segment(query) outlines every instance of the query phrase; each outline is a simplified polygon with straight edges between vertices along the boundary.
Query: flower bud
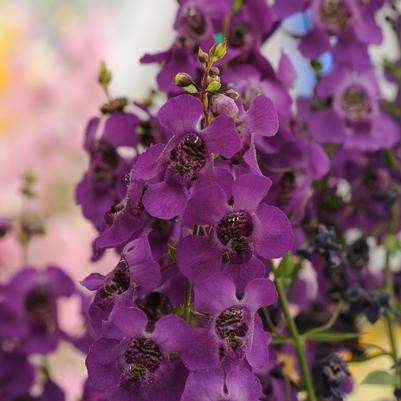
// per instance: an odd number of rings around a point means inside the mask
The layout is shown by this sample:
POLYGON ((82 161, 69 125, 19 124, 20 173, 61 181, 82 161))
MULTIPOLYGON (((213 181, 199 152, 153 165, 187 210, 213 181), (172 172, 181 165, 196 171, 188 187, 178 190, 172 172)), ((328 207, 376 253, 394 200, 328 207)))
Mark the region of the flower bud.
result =
POLYGON ((235 101, 238 100, 238 99, 240 96, 238 92, 232 89, 230 89, 226 91, 225 95, 229 97, 235 101))
POLYGON ((175 77, 175 82, 178 87, 186 87, 192 84, 192 78, 189 74, 185 73, 177 73, 175 77))
POLYGON ((211 67, 209 71, 209 75, 211 78, 215 78, 219 76, 220 72, 220 70, 216 67, 211 67))
POLYGON ((210 58, 212 62, 215 62, 221 59, 226 55, 227 49, 227 45, 226 41, 224 41, 214 45, 210 50, 210 58))
POLYGON ((200 48, 199 47, 198 54, 198 58, 200 62, 204 65, 206 65, 208 63, 209 59, 208 54, 205 52, 200 48))
POLYGON ((232 116, 237 114, 239 111, 238 107, 233 99, 225 95, 217 95, 212 97, 212 109, 213 113, 226 116, 232 117, 232 116))

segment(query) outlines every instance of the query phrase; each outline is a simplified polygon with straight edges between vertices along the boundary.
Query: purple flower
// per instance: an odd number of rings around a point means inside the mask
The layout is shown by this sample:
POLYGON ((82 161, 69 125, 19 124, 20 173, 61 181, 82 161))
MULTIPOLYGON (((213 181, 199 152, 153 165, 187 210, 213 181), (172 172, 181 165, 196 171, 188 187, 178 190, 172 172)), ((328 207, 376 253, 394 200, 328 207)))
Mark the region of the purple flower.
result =
POLYGON ((240 65, 223 72, 222 79, 225 83, 237 90, 241 94, 241 99, 245 107, 249 107, 255 98, 261 94, 271 99, 278 113, 286 115, 290 114, 290 110, 292 102, 291 98, 288 93, 288 87, 292 85, 295 79, 295 71, 287 56, 284 53, 281 58, 277 77, 263 77, 261 72, 251 65, 240 65))
POLYGON ((372 4, 377 2, 360 3, 353 0, 311 0, 311 7, 313 12, 314 22, 314 26, 302 39, 299 46, 300 50, 305 57, 313 59, 330 49, 330 35, 337 35, 341 40, 352 43, 356 43, 360 42, 365 45, 374 44, 380 44, 382 40, 381 30, 376 24, 374 20, 374 15, 378 7, 372 4))
POLYGON ((237 290, 233 281, 227 273, 218 273, 205 282, 195 285, 194 289, 196 310, 209 315, 209 321, 205 329, 201 329, 193 335, 195 339, 191 348, 184 356, 186 366, 193 371, 217 366, 226 361, 239 361, 244 359, 255 369, 265 368, 268 362, 268 345, 270 341, 270 334, 264 331, 256 313, 258 309, 275 303, 277 298, 276 290, 271 280, 265 278, 255 279, 249 282, 244 290, 242 299, 238 299, 236 294, 237 290))
POLYGON ((332 107, 325 107, 321 110, 309 112, 308 127, 312 136, 321 143, 342 143, 346 149, 355 149, 363 151, 373 151, 393 146, 400 137, 400 131, 395 122, 381 110, 377 100, 379 96, 377 82, 372 70, 356 76, 350 70, 338 69, 320 81, 316 90, 318 96, 332 97, 332 107))
POLYGON ((16 274, 2 290, 3 301, 0 305, 0 318, 2 322, 0 329, 0 336, 12 339, 21 345, 21 350, 28 353, 37 353, 46 354, 56 349, 59 340, 69 338, 59 327, 57 317, 57 301, 59 297, 69 297, 76 292, 74 284, 64 271, 56 267, 51 266, 42 271, 28 266, 16 274))
POLYGON ((84 146, 90 157, 90 164, 89 169, 85 174, 77 186, 76 191, 76 202, 81 205, 84 216, 93 223, 98 230, 102 230, 104 223, 104 215, 110 207, 118 203, 124 198, 125 192, 125 176, 129 172, 130 162, 119 155, 116 147, 123 146, 132 146, 136 144, 137 140, 135 130, 135 125, 140 121, 137 117, 129 113, 122 113, 118 112, 110 115, 105 124, 103 133, 99 136, 99 128, 102 121, 98 118, 94 118, 89 121, 86 129, 84 146))
POLYGON ((234 401, 256 401, 260 399, 261 393, 261 384, 255 375, 249 370, 243 367, 233 366, 226 372, 222 369, 208 370, 193 372, 189 374, 181 401, 221 401, 225 400, 234 401))
POLYGON ((187 372, 177 356, 191 344, 191 334, 187 331, 190 329, 183 320, 173 315, 165 316, 157 321, 153 332, 146 331, 147 317, 140 309, 131 307, 129 308, 121 308, 112 313, 109 322, 103 324, 103 335, 92 345, 86 361, 90 380, 95 389, 102 390, 108 399, 116 401, 129 401, 134 396, 136 400, 159 401, 179 400, 185 383, 187 372))
POLYGON ((241 146, 240 139, 230 118, 223 116, 216 117, 209 126, 201 131, 195 127, 202 113, 202 103, 195 97, 188 95, 181 95, 168 101, 160 110, 158 114, 159 123, 173 135, 167 144, 159 144, 149 148, 144 154, 140 155, 133 168, 132 174, 134 178, 148 181, 148 187, 143 196, 143 204, 146 210, 151 216, 163 219, 170 219, 182 213, 190 194, 189 187, 194 180, 208 181, 212 176, 211 154, 216 153, 226 158, 230 158, 241 146))
POLYGON ((90 290, 96 290, 94 301, 90 308, 91 322, 96 332, 99 332, 102 320, 107 320, 108 316, 115 305, 131 305, 134 290, 142 289, 146 291, 150 291, 156 288, 159 283, 161 277, 159 264, 154 260, 148 238, 150 230, 146 229, 139 238, 128 243, 123 249, 120 261, 114 269, 106 276, 96 273, 91 273, 81 284, 90 290))
POLYGON ((94 245, 94 250, 101 250, 105 248, 117 247, 125 245, 131 239, 137 235, 144 226, 144 219, 143 208, 141 204, 141 199, 144 186, 143 182, 131 180, 126 190, 126 194, 124 198, 121 202, 114 204, 108 209, 104 215, 104 219, 103 230, 95 240, 94 245))
POLYGON ((5 351, 0 345, 0 399, 6 401, 17 399, 18 397, 29 393, 30 388, 33 383, 35 372, 33 366, 28 361, 27 356, 18 351, 5 351))
POLYGON ((271 181, 266 177, 255 175, 243 175, 237 178, 232 188, 232 192, 234 201, 232 207, 228 202, 226 193, 217 184, 212 184, 196 189, 189 202, 183 219, 186 226, 204 225, 209 226, 211 230, 209 235, 189 235, 182 239, 177 247, 177 258, 178 266, 185 275, 195 282, 199 282, 221 270, 223 262, 226 271, 230 273, 241 290, 250 279, 257 277, 263 277, 265 273, 265 265, 258 257, 265 259, 280 257, 292 247, 292 236, 291 225, 284 213, 277 208, 262 203, 271 185, 271 181))

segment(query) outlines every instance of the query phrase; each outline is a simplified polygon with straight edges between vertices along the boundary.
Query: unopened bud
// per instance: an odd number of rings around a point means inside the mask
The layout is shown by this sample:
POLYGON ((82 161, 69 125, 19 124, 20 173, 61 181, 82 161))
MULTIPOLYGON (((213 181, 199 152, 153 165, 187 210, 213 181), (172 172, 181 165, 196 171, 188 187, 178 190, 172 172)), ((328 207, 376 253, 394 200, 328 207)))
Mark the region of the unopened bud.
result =
POLYGON ((230 89, 226 91, 225 95, 229 97, 235 101, 240 97, 239 93, 236 91, 232 89, 230 89))
POLYGON ((212 97, 212 110, 214 114, 217 114, 231 117, 237 114, 238 114, 239 110, 238 107, 233 99, 225 95, 217 95, 212 97))
POLYGON ((210 58, 212 62, 215 62, 221 59, 226 55, 227 49, 227 45, 226 41, 224 41, 214 45, 210 50, 210 58))
POLYGON ((209 71, 209 76, 212 78, 218 77, 220 74, 220 70, 216 67, 211 67, 209 71))
POLYGON ((185 73, 177 73, 175 77, 175 82, 178 87, 186 87, 192 84, 193 81, 191 76, 189 74, 185 73))
POLYGON ((199 47, 198 54, 198 58, 200 62, 204 65, 206 65, 208 63, 209 59, 208 54, 205 52, 200 48, 199 47))

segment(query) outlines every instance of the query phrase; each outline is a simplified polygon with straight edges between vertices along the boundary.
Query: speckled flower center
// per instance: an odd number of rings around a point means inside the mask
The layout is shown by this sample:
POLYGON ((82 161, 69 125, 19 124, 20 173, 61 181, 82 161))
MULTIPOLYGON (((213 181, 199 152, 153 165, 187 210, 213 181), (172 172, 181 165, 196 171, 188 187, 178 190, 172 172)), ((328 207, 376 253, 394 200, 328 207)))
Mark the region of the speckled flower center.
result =
POLYGON ((106 280, 102 290, 104 297, 109 297, 107 296, 121 294, 128 290, 130 283, 130 276, 129 265, 125 259, 121 259, 120 261, 113 271, 110 279, 106 280))
POLYGON ((227 245, 227 249, 225 257, 230 263, 239 264, 247 262, 252 256, 253 252, 248 237, 253 233, 253 226, 252 217, 246 211, 238 211, 227 214, 219 221, 216 232, 218 238, 223 245, 227 245))
POLYGON ((344 112, 346 113, 349 120, 354 121, 354 122, 364 120, 368 118, 372 111, 372 107, 370 102, 370 98, 364 89, 358 85, 352 85, 346 90, 342 96, 341 101, 341 106, 344 112))
POLYGON ((163 358, 159 346, 151 340, 144 338, 138 338, 134 340, 125 352, 124 355, 125 360, 128 365, 127 372, 130 379, 136 382, 139 382, 143 380, 148 372, 153 373, 160 367, 163 358))
POLYGON ((93 179, 95 183, 100 183, 106 181, 115 180, 115 171, 118 165, 118 154, 114 149, 107 145, 97 142, 95 148, 95 156, 92 162, 93 179))
POLYGON ((229 46, 232 47, 239 48, 243 47, 246 44, 249 28, 245 25, 242 24, 235 27, 231 30, 229 38, 229 46))
POLYGON ((239 239, 242 237, 247 237, 251 235, 253 231, 253 225, 251 216, 247 212, 243 211, 237 211, 228 214, 222 218, 218 224, 217 229, 217 236, 222 244, 226 245, 232 240, 239 239))
POLYGON ((148 325, 147 330, 152 331, 155 322, 161 317, 170 313, 172 309, 172 305, 170 300, 168 296, 162 293, 158 292, 150 292, 144 299, 142 303, 142 309, 146 314, 148 318, 148 325))
POLYGON ((206 25, 204 17, 199 10, 194 7, 190 6, 184 10, 184 15, 187 25, 190 34, 193 34, 195 36, 200 36, 204 34, 206 29, 206 25))
POLYGON ((323 373, 331 382, 336 383, 341 383, 347 378, 348 374, 347 368, 346 367, 343 361, 336 357, 334 357, 326 361, 323 365, 323 373))
POLYGON ((47 290, 43 288, 35 288, 29 293, 25 299, 24 305, 30 322, 36 330, 43 332, 50 332, 53 325, 52 320, 53 308, 53 304, 50 296, 47 290))
POLYGON ((240 306, 234 306, 224 310, 217 318, 215 324, 216 332, 219 337, 223 339, 227 339, 230 345, 234 345, 236 337, 244 337, 247 333, 248 329, 248 325, 244 322, 245 312, 244 308, 240 306))
POLYGON ((320 14, 322 21, 326 23, 329 29, 336 31, 340 31, 345 29, 349 27, 351 20, 352 15, 349 9, 343 0, 322 0, 320 8, 320 14))
POLYGON ((278 194, 277 201, 279 205, 286 205, 288 201, 292 198, 294 191, 296 188, 296 177, 294 172, 291 171, 289 172, 284 173, 279 182, 278 189, 278 194))
POLYGON ((206 148, 202 139, 195 134, 187 134, 171 152, 171 161, 172 159, 171 169, 180 175, 193 179, 196 177, 196 172, 203 168, 206 162, 206 148))

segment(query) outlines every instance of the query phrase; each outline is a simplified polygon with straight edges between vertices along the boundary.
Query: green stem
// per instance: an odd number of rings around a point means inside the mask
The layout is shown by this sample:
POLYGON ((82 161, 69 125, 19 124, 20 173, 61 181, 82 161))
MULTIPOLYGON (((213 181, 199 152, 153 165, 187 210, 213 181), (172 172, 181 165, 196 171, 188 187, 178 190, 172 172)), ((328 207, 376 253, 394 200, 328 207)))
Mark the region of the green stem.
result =
POLYGON ((304 380, 307 393, 308 393, 308 401, 317 401, 313 385, 311 374, 309 370, 305 353, 305 344, 303 339, 299 333, 296 325, 294 320, 289 311, 289 306, 285 291, 284 285, 281 278, 276 278, 275 282, 278 294, 280 304, 282 308, 293 342, 304 380))
MULTIPOLYGON (((397 344, 394 331, 394 321, 392 312, 388 309, 385 314, 386 323, 387 329, 387 333, 391 349, 390 353, 394 364, 395 364, 399 361, 398 353, 397 344)), ((387 249, 386 253, 385 266, 385 290, 390 296, 390 303, 392 303, 394 295, 394 290, 393 275, 391 270, 390 261, 390 253, 387 249)), ((395 369, 395 374, 399 388, 401 385, 401 370, 398 366, 395 369)))
POLYGON ((333 314, 329 320, 329 321, 322 325, 318 327, 312 329, 303 334, 303 338, 308 338, 308 335, 321 332, 328 331, 336 322, 341 312, 344 305, 344 301, 340 300, 336 307, 336 308, 333 314))
POLYGON ((190 323, 191 313, 191 305, 192 287, 192 282, 189 280, 188 279, 186 291, 185 309, 185 318, 186 322, 190 323))

